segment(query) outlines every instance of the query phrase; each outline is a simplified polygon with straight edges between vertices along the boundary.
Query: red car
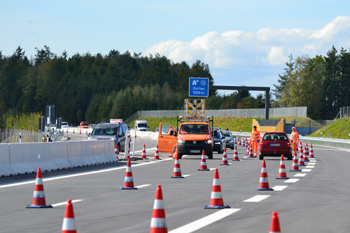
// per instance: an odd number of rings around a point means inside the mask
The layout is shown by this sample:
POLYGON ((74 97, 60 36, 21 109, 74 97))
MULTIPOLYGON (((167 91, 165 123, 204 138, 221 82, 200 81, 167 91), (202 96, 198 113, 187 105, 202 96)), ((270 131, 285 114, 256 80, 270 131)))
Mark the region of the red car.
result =
POLYGON ((266 156, 279 156, 279 158, 282 154, 290 160, 292 160, 293 159, 290 140, 285 132, 267 132, 263 135, 262 139, 259 144, 259 159, 261 160, 266 156))

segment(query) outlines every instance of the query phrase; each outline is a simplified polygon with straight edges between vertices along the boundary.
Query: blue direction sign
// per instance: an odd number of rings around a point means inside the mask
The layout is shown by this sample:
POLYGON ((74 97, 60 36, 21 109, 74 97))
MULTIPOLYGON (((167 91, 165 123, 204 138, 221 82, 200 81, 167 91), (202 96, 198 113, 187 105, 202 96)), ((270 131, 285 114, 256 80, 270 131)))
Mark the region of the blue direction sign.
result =
POLYGON ((192 97, 208 97, 209 95, 209 78, 198 78, 190 77, 189 80, 189 96, 192 97))

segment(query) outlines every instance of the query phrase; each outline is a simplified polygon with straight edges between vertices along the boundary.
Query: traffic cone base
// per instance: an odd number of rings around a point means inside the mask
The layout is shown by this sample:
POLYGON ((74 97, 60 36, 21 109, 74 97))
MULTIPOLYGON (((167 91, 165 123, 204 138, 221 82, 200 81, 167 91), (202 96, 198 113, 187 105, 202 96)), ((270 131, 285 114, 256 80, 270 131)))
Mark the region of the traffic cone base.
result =
POLYGON ((137 189, 134 185, 132 171, 130 159, 129 157, 127 164, 125 176, 124 181, 124 186, 119 189, 126 190, 132 190, 137 189))
POLYGON ((225 146, 224 150, 221 164, 219 165, 231 165, 229 164, 228 163, 226 150, 226 148, 225 146))
POLYGON ((259 188, 257 188, 257 191, 273 191, 273 189, 268 187, 270 186, 269 185, 267 172, 265 160, 263 160, 262 165, 260 177, 259 182, 259 188))
POLYGON ((48 205, 46 205, 44 190, 42 179, 41 169, 39 168, 38 167, 37 172, 36 179, 33 196, 32 203, 31 205, 27 205, 26 208, 51 208, 54 206, 48 205))
POLYGON ((201 164, 199 169, 197 170, 200 171, 209 171, 208 167, 207 169, 206 158, 205 152, 203 149, 202 151, 201 164))
POLYGON ((227 205, 225 207, 223 200, 222 194, 221 191, 221 187, 219 177, 218 169, 216 168, 215 170, 213 183, 211 196, 210 205, 203 206, 204 209, 216 209, 231 208, 231 207, 227 205))
POLYGON ((175 157, 175 162, 173 172, 173 176, 170 178, 184 178, 181 174, 181 170, 180 166, 179 157, 177 153, 175 157))

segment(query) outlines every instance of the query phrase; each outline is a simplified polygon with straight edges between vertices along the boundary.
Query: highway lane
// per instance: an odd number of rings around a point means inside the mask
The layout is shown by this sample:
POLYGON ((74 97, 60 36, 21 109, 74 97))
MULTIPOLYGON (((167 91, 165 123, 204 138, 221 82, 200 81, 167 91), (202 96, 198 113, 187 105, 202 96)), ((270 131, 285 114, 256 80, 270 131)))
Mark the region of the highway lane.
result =
MULTIPOLYGON (((70 199, 81 201, 74 203, 75 221, 78 232, 148 232, 153 210, 153 205, 157 183, 162 185, 167 224, 169 232, 189 232, 190 227, 198 232, 269 232, 272 211, 278 211, 282 232, 347 232, 350 225, 348 218, 350 211, 349 193, 350 189, 349 175, 349 151, 332 148, 314 146, 316 160, 307 172, 289 173, 292 163, 286 160, 287 176, 291 177, 290 181, 276 180, 279 166, 279 158, 266 157, 266 161, 270 187, 280 186, 283 191, 257 191, 262 163, 259 159, 242 159, 246 150, 239 146, 238 154, 242 161, 232 162, 233 150, 228 150, 229 166, 220 166, 222 156, 215 153, 213 160, 206 160, 209 168, 219 168, 220 181, 225 205, 230 205, 232 211, 228 213, 227 210, 206 210, 201 207, 209 204, 212 186, 214 171, 197 171, 200 165, 199 156, 186 156, 180 160, 182 175, 189 175, 182 179, 171 179, 175 160, 170 159, 167 154, 160 153, 162 160, 158 161, 152 159, 155 151, 148 149, 156 147, 156 141, 148 139, 138 139, 137 154, 141 155, 142 144, 146 143, 148 160, 132 161, 132 169, 135 186, 143 186, 136 190, 119 190, 123 185, 125 174, 125 162, 53 172, 43 173, 46 202, 50 204, 58 204, 70 199), (194 222, 212 214, 229 215, 204 227, 203 222, 194 222), (266 199, 256 202, 246 202, 258 195, 265 195, 266 199)), ((0 232, 57 232, 61 230, 65 207, 65 203, 50 209, 25 209, 26 204, 31 204, 34 186, 35 174, 26 176, 1 178, 0 193, 1 197, 0 232), (29 179, 30 183, 14 186, 5 186, 29 179)))

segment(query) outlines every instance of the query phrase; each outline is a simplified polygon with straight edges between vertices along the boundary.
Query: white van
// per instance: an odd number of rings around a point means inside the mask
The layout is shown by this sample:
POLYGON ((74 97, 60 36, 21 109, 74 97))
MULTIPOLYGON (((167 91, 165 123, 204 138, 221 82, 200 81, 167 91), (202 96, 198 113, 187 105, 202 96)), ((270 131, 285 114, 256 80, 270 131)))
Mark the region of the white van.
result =
POLYGON ((146 120, 136 120, 135 123, 134 127, 135 131, 148 131, 148 127, 149 128, 146 120))

